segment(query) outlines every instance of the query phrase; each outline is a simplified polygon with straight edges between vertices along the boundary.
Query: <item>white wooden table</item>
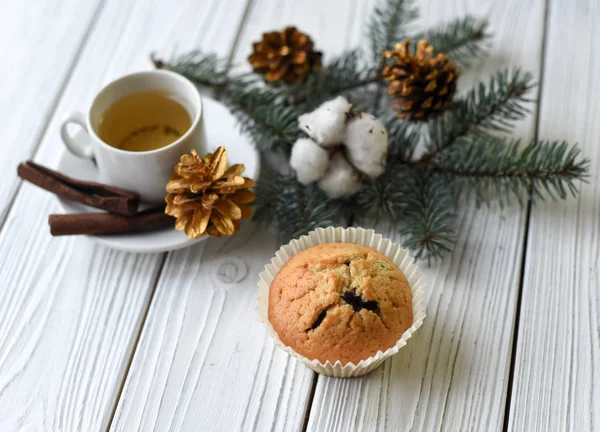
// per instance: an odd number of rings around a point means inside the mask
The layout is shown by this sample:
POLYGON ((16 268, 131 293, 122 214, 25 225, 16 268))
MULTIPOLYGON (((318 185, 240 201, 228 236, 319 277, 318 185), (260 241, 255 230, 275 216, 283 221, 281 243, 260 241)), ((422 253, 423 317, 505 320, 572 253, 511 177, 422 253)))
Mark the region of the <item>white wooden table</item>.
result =
MULTIPOLYGON (((213 239, 171 254, 139 255, 107 250, 82 237, 51 238, 46 215, 59 209, 53 196, 16 178, 17 163, 30 158, 54 167, 62 150, 58 129, 63 111, 84 108, 102 85, 123 74, 151 67, 146 56, 154 50, 164 54, 200 47, 244 65, 251 43, 263 32, 293 23, 310 34, 328 57, 361 43, 373 0, 147 0, 36 0, 27 2, 0 0, 0 173, 0 431, 172 431, 295 431, 452 430, 577 431, 600 430, 600 47, 600 4, 592 0, 420 0, 422 27, 468 13, 489 17, 494 35, 491 56, 463 78, 465 87, 506 65, 520 65, 534 73, 539 82, 537 107, 516 133, 527 140, 535 136, 578 142, 591 160, 591 179, 577 199, 544 203, 530 209, 467 208, 459 218, 459 240, 453 254, 430 268, 421 268, 428 283, 428 319, 406 348, 366 378, 343 380, 318 376, 273 346, 254 314, 257 274, 278 247, 277 236, 251 224, 230 239, 213 239)), ((396 235, 387 226, 378 229, 388 235, 396 235)))

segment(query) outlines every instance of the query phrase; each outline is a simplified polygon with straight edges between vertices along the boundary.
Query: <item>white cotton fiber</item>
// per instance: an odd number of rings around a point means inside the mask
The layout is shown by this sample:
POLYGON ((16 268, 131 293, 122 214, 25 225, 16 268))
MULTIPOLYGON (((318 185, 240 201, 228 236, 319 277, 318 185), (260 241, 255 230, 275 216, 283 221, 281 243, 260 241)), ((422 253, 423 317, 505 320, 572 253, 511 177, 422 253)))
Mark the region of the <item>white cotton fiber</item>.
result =
POLYGON ((347 161, 343 152, 337 152, 330 158, 329 167, 324 177, 319 181, 318 185, 330 199, 335 199, 355 193, 360 189, 361 185, 360 176, 347 161))
POLYGON ((293 144, 290 160, 290 164, 297 174, 298 181, 304 184, 308 184, 317 181, 323 177, 328 167, 329 161, 329 156, 326 150, 322 149, 319 145, 312 140, 307 138, 300 138, 293 144))
POLYGON ((325 102, 312 112, 299 116, 298 121, 301 129, 313 139, 324 146, 330 146, 340 144, 344 138, 345 124, 351 105, 344 97, 339 96, 334 99, 325 102))
POLYGON ((388 133, 382 122, 370 114, 363 113, 350 121, 346 128, 344 142, 347 149, 347 154, 350 161, 354 166, 362 172, 371 177, 376 177, 380 175, 384 172, 388 147, 388 133))

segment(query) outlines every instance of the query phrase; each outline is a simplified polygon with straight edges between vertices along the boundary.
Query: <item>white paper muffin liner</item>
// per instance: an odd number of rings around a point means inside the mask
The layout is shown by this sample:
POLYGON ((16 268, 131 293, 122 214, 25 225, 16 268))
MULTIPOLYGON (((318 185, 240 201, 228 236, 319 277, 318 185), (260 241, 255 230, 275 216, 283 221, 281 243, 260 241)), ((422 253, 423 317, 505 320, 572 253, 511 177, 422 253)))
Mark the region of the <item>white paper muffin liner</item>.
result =
POLYGON ((276 345, 316 372, 324 375, 338 377, 355 377, 364 375, 372 371, 382 364, 387 358, 395 354, 405 345, 415 331, 421 326, 426 314, 426 306, 423 293, 425 285, 414 263, 414 258, 409 255, 408 251, 397 244, 370 229, 354 228, 329 227, 324 229, 319 228, 298 239, 293 240, 280 248, 270 262, 260 274, 258 283, 259 293, 257 310, 260 320, 265 326, 269 335, 273 338, 276 345), (301 251, 320 244, 340 241, 346 243, 361 244, 377 250, 389 258, 402 270, 408 281, 412 292, 413 324, 402 336, 395 345, 384 352, 379 351, 373 356, 365 360, 361 360, 357 365, 350 363, 343 365, 338 360, 333 364, 308 359, 280 341, 268 318, 268 300, 270 286, 274 278, 284 264, 293 256, 301 251))

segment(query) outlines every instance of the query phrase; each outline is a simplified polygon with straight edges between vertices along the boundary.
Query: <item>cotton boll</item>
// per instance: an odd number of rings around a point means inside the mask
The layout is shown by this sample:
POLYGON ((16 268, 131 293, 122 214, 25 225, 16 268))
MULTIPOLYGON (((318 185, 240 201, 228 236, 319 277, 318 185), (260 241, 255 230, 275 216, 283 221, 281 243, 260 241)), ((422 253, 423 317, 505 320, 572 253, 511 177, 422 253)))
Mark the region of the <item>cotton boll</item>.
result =
POLYGON ((322 149, 317 143, 310 139, 304 138, 300 138, 293 144, 290 160, 290 164, 297 174, 298 181, 306 185, 322 178, 325 174, 327 170, 329 162, 329 156, 326 150, 322 149))
POLYGON ((339 96, 334 99, 325 102, 312 112, 299 116, 298 120, 301 129, 316 141, 325 146, 325 147, 342 143, 344 135, 345 125, 347 114, 351 110, 351 105, 343 96, 339 96))
POLYGON ((318 183, 319 188, 322 189, 329 198, 335 199, 358 192, 361 186, 360 176, 347 161, 342 152, 337 152, 330 158, 329 167, 324 177, 318 183))
POLYGON ((380 175, 384 172, 388 147, 388 134, 382 122, 370 114, 363 114, 349 122, 346 128, 344 143, 347 149, 347 154, 350 161, 357 169, 371 177, 376 177, 380 175))

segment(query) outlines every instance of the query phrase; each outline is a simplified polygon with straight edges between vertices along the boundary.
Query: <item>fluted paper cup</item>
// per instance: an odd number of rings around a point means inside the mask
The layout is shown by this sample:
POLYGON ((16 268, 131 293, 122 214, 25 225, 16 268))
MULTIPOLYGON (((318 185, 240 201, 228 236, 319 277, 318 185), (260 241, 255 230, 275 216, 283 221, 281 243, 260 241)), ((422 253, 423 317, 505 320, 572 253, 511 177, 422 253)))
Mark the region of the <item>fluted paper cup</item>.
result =
POLYGON ((328 227, 315 230, 283 246, 276 252, 275 256, 260 274, 258 283, 259 295, 257 310, 260 320, 265 326, 269 335, 273 338, 276 345, 316 372, 324 375, 344 378, 362 376, 372 371, 382 364, 387 358, 395 354, 402 348, 421 325, 426 315, 426 306, 423 293, 425 285, 415 266, 413 257, 399 245, 369 229, 355 228, 328 227), (368 359, 362 360, 356 365, 352 363, 342 364, 339 360, 334 363, 308 359, 280 341, 268 318, 268 302, 270 285, 282 266, 293 256, 301 251, 320 244, 332 242, 340 242, 358 244, 368 246, 380 252, 389 258, 401 269, 408 281, 412 292, 413 324, 402 336, 394 346, 384 351, 379 351, 368 359))

